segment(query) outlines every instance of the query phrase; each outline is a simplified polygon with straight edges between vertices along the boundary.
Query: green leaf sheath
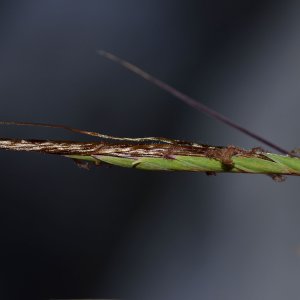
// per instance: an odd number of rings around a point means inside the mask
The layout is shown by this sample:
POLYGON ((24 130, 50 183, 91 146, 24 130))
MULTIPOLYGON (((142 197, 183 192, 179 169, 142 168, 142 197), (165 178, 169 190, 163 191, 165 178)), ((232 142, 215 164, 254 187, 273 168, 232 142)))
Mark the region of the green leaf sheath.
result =
POLYGON ((221 172, 242 173, 265 174, 292 175, 300 175, 300 159, 296 157, 285 156, 276 154, 267 153, 263 153, 264 158, 254 157, 247 157, 239 155, 230 157, 232 161, 231 165, 224 164, 221 159, 211 158, 200 156, 184 156, 178 155, 171 158, 153 157, 132 157, 128 158, 122 157, 118 157, 107 155, 95 155, 89 156, 73 155, 69 155, 66 157, 82 160, 99 164, 104 163, 115 166, 145 170, 160 171, 179 171, 202 172, 221 172))
POLYGON ((0 150, 35 152, 63 156, 79 161, 91 163, 98 165, 107 164, 122 167, 156 171, 182 171, 215 173, 224 172, 281 175, 300 175, 300 158, 290 155, 282 155, 265 152, 258 148, 247 150, 231 145, 224 147, 206 145, 174 140, 157 138, 139 139, 134 142, 125 140, 127 141, 121 143, 107 142, 87 142, 65 141, 37 140, 33 140, 0 138, 0 150))

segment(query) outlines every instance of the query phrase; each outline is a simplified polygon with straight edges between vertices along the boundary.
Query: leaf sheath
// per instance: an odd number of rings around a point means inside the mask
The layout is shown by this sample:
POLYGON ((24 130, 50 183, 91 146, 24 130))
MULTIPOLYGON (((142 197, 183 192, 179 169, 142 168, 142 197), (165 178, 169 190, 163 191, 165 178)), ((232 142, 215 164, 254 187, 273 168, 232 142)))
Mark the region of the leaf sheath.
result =
POLYGON ((0 141, 0 149, 4 150, 37 152, 58 155, 95 164, 97 165, 103 163, 123 167, 157 171, 182 171, 216 173, 221 172, 244 173, 279 175, 300 175, 300 158, 264 152, 258 149, 246 150, 234 146, 222 147, 218 147, 185 142, 176 144, 160 143, 120 143, 98 142, 83 142, 39 140, 10 139, 2 138, 0 141))

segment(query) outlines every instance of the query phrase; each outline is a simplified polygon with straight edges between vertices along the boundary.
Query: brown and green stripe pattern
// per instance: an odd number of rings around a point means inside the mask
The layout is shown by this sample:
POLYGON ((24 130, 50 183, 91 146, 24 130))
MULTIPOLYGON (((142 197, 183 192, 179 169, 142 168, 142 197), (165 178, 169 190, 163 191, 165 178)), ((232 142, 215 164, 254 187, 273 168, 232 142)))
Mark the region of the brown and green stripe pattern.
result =
POLYGON ((211 174, 223 172, 240 173, 266 174, 273 175, 300 175, 300 158, 287 155, 282 155, 265 152, 260 149, 245 150, 234 146, 218 147, 178 141, 170 142, 160 142, 160 137, 153 141, 117 143, 107 142, 82 142, 41 140, 11 139, 1 138, 0 141, 0 149, 6 150, 36 152, 59 155, 74 159, 78 161, 86 162, 97 165, 106 164, 122 167, 156 171, 177 171, 204 172, 211 174))

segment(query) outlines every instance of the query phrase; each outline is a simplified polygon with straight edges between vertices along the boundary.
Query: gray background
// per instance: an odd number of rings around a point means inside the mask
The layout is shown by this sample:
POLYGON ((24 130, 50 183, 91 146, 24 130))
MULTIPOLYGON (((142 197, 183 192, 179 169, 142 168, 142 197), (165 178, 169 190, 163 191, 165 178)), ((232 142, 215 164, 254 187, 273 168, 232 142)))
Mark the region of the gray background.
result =
MULTIPOLYGON (((1 152, 1 173, 0 232, 1 242, 0 299, 94 298, 153 299, 299 299, 300 253, 300 223, 299 178, 290 178, 279 185, 266 176, 236 175, 219 175, 211 178, 203 174, 155 173, 116 168, 94 168, 88 171, 77 168, 72 162, 62 158, 37 154, 1 152)), ((104 49, 126 58, 190 95, 199 99, 250 129, 289 149, 299 146, 300 72, 299 64, 300 38, 300 4, 296 1, 170 1, 122 1, 28 0, 24 1, 2 1, 0 5, 0 120, 7 120, 58 123, 120 136, 163 136, 220 145, 234 144, 244 147, 260 146, 257 142, 197 112, 127 71, 96 55, 96 49, 104 49)), ((89 139, 57 130, 26 128, 0 127, 1 137, 89 139)))

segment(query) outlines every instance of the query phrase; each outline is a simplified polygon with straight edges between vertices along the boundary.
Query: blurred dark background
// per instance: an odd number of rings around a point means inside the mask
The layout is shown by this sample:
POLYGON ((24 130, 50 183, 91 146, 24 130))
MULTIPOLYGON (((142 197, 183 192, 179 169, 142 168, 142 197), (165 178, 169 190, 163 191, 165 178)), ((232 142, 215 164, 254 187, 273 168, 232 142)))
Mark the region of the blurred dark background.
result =
MULTIPOLYGON (((85 172, 67 159, 37 154, 1 152, 0 253, 0 299, 92 298, 153 299, 298 299, 300 294, 300 219, 299 178, 290 178, 279 185, 266 176, 236 175, 221 175, 209 177, 203 174, 181 173, 156 173, 117 168, 94 168, 85 172)), ((289 149, 299 146, 300 68, 300 3, 296 1, 223 1, 219 0, 185 1, 124 1, 29 0, 25 1, 0 1, 0 120, 7 120, 56 123, 121 136, 163 136, 220 145, 232 144, 247 147, 260 146, 257 142, 197 112, 127 71, 97 55, 98 48, 110 51, 131 61, 252 130, 289 149)), ((0 127, 1 137, 11 137, 89 140, 85 137, 56 130, 29 128, 0 127)))

